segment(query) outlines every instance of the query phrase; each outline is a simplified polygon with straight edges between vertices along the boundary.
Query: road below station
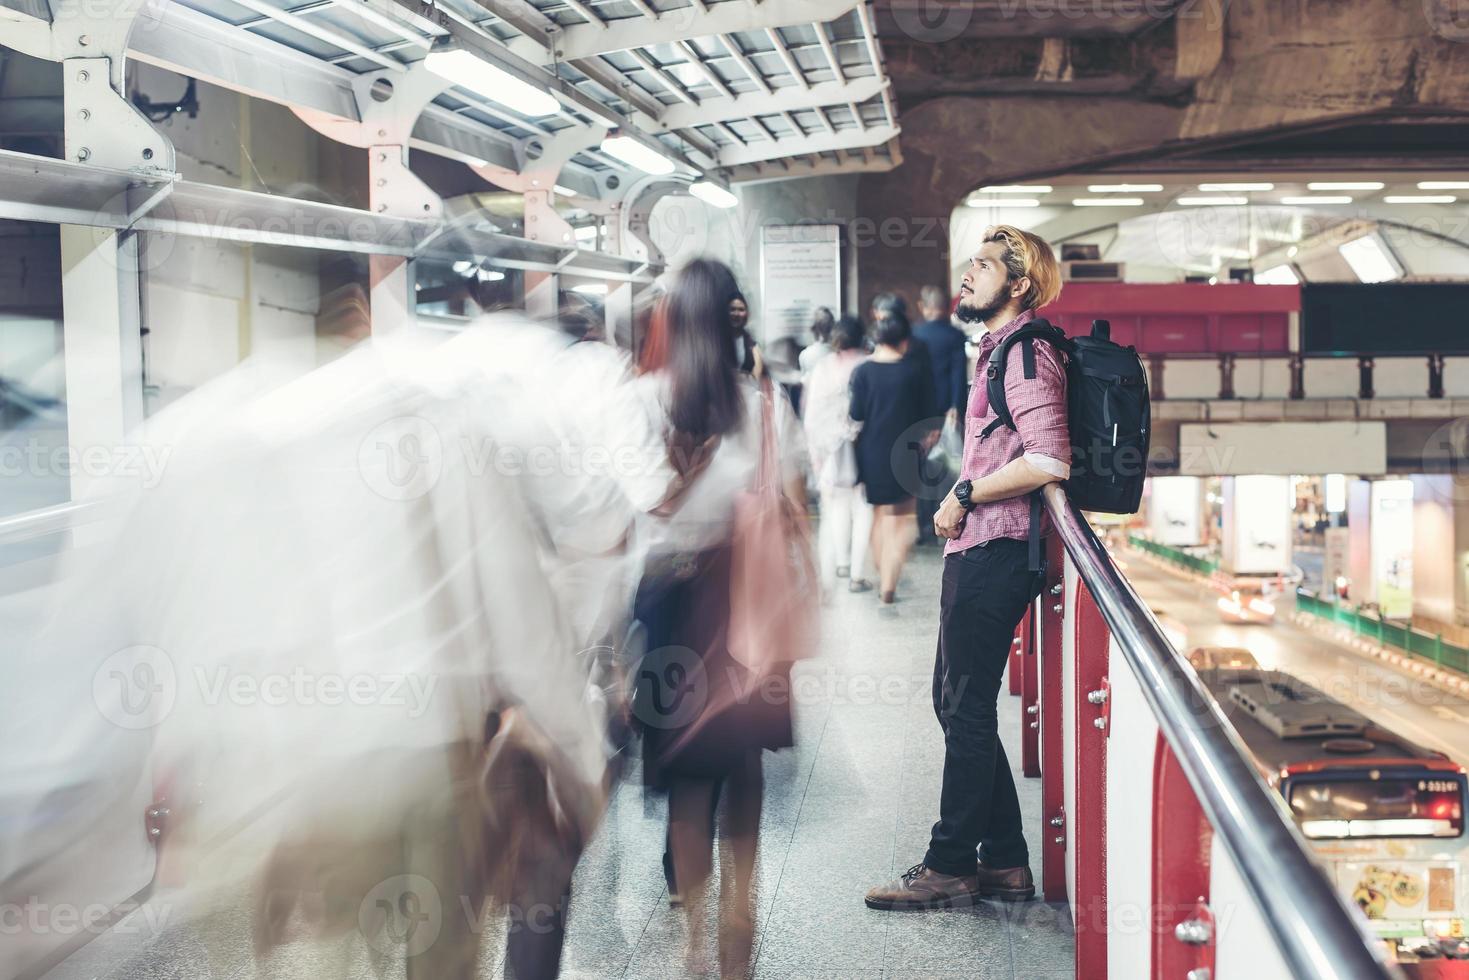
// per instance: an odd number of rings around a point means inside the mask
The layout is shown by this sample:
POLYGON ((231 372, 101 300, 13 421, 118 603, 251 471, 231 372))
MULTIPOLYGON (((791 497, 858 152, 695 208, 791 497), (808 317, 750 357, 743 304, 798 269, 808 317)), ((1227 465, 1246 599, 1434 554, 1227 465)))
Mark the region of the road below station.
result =
POLYGON ((1160 618, 1165 617, 1187 630, 1185 652, 1201 646, 1240 647, 1250 650, 1262 667, 1283 670, 1307 682, 1387 728, 1428 747, 1441 751, 1462 764, 1469 764, 1469 701, 1329 640, 1288 620, 1294 602, 1289 596, 1277 599, 1278 615, 1274 625, 1239 625, 1222 622, 1216 607, 1217 594, 1208 586, 1162 569, 1133 552, 1118 555, 1130 582, 1160 618))

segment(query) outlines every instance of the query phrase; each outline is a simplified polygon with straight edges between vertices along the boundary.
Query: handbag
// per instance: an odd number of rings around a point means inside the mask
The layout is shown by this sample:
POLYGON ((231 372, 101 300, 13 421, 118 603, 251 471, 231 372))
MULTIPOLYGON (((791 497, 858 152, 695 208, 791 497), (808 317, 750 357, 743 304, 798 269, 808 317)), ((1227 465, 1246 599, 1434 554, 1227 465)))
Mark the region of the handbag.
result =
POLYGON ((844 437, 827 460, 823 468, 821 484, 837 488, 855 488, 860 481, 854 440, 844 437))
POLYGON ((773 415, 773 395, 769 380, 762 381, 760 457, 754 489, 741 492, 735 502, 730 590, 731 610, 727 644, 731 657, 750 671, 750 683, 756 683, 791 662, 817 653, 817 611, 814 600, 819 594, 818 579, 808 524, 781 487, 773 415))
POLYGON ((927 462, 936 465, 942 465, 947 472, 957 472, 962 465, 963 451, 963 438, 956 420, 946 419, 939 438, 927 454, 927 462))

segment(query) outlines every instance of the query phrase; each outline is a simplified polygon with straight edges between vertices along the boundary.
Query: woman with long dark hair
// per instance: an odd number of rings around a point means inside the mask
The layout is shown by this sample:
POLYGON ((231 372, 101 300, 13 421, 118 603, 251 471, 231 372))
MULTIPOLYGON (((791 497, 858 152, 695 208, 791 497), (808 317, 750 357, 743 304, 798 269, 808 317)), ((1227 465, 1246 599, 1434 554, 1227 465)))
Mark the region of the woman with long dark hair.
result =
POLYGON ((638 597, 639 617, 647 628, 648 655, 639 669, 634 711, 644 731, 644 781, 650 788, 668 793, 672 871, 688 915, 691 969, 702 963, 702 927, 711 872, 716 803, 724 799, 722 839, 729 843, 730 866, 721 869, 720 969, 725 977, 743 977, 748 969, 753 938, 753 878, 763 791, 761 752, 793 744, 790 698, 741 693, 752 669, 731 653, 732 582, 736 551, 732 541, 739 499, 755 487, 768 421, 782 488, 804 514, 805 449, 799 426, 779 387, 760 382, 741 368, 751 347, 731 319, 731 301, 738 293, 731 270, 715 261, 697 260, 678 270, 654 316, 639 378, 631 386, 647 428, 633 436, 645 447, 643 472, 625 475, 630 497, 650 515, 650 570, 638 597))

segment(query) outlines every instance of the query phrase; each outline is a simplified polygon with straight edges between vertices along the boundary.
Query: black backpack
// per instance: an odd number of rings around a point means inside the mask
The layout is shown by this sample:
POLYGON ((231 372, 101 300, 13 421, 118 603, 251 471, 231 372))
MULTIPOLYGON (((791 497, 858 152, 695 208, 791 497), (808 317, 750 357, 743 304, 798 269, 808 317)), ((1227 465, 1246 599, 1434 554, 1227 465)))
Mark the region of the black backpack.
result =
MULTIPOLYGON (((1043 340, 1064 354, 1066 360, 1068 416, 1072 453, 1070 477, 1063 485, 1069 498, 1079 509, 1115 514, 1135 514, 1140 507, 1150 441, 1150 401, 1146 371, 1133 346, 1123 347, 1110 340, 1110 323, 1105 320, 1094 320, 1091 335, 1069 339, 1061 329, 1039 317, 1012 334, 992 352, 985 372, 988 398, 998 417, 981 433, 984 438, 1001 425, 1015 429, 1005 393, 1005 374, 1010 349, 1020 342, 1025 378, 1035 378, 1034 340, 1043 340)), ((1032 567, 1038 567, 1039 544, 1035 534, 1039 526, 1040 494, 1032 496, 1032 567)))

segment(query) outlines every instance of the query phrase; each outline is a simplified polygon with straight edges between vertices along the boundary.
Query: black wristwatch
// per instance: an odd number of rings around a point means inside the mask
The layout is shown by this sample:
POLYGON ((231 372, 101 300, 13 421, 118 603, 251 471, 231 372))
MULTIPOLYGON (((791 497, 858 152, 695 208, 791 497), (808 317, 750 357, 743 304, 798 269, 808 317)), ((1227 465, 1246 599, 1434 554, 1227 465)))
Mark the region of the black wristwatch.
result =
POLYGON ((953 489, 954 494, 957 500, 966 512, 971 511, 975 505, 971 498, 972 484, 971 480, 962 480, 957 483, 953 489))

